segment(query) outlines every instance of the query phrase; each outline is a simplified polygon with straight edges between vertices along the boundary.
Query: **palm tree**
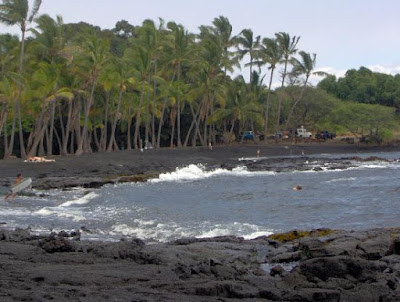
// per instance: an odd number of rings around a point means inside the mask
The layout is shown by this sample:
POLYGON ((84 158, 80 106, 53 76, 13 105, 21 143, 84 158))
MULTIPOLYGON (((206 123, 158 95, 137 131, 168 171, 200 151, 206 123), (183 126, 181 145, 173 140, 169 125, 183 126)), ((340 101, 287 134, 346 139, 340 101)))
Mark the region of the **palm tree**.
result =
MULTIPOLYGON (((3 76, 0 81, 0 103, 1 107, 0 118, 0 135, 1 135, 4 125, 6 125, 7 118, 9 111, 10 104, 14 101, 18 90, 17 83, 16 81, 11 78, 4 76, 3 76)), ((5 150, 5 157, 6 157, 12 154, 8 154, 8 150, 5 150)), ((7 141, 7 137, 6 132, 5 130, 4 137, 5 142, 7 141)))
POLYGON ((28 152, 29 156, 36 155, 37 149, 39 145, 43 140, 45 132, 48 131, 47 142, 47 151, 48 155, 52 155, 53 134, 55 131, 54 124, 56 101, 60 99, 72 100, 74 96, 70 89, 66 87, 60 87, 60 77, 61 69, 59 65, 42 62, 32 78, 32 88, 36 90, 34 92, 38 99, 42 100, 40 113, 36 120, 34 130, 31 137, 31 144, 28 144, 28 152))
MULTIPOLYGON (((3 4, 0 4, 0 22, 10 26, 18 25, 21 31, 21 44, 19 62, 19 74, 22 75, 23 71, 24 50, 25 46, 25 35, 27 30, 27 26, 31 23, 38 12, 42 1, 40 0, 35 0, 31 11, 29 11, 29 5, 28 0, 3 0, 3 4)), ((20 106, 20 101, 22 89, 22 82, 19 86, 18 96, 15 100, 15 109, 17 113, 18 117, 19 133, 20 147, 21 157, 25 159, 26 154, 23 135, 22 120, 20 106)), ((15 124, 15 116, 12 123, 15 124)), ((12 146, 9 147, 12 149, 12 146)))
POLYGON ((261 125, 263 120, 262 113, 262 107, 258 100, 258 93, 256 93, 262 82, 258 77, 258 75, 253 74, 253 81, 257 81, 259 83, 252 88, 247 84, 242 76, 235 78, 229 86, 229 90, 226 107, 222 107, 215 110, 214 114, 210 116, 210 120, 217 123, 228 120, 230 124, 229 136, 232 137, 236 127, 240 135, 247 127, 253 127, 254 122, 261 125))
POLYGON ((143 21, 142 27, 136 29, 138 37, 138 43, 148 52, 151 59, 151 69, 148 76, 148 86, 150 87, 152 82, 153 89, 151 97, 150 95, 151 91, 149 90, 147 94, 145 110, 145 146, 149 146, 149 134, 151 137, 153 147, 157 145, 155 131, 155 116, 156 106, 158 74, 159 63, 164 45, 162 38, 163 38, 164 26, 164 19, 159 19, 160 23, 158 29, 152 20, 147 20, 143 21), (150 109, 151 111, 151 119, 150 116, 150 109), (150 133, 150 129, 151 127, 151 136, 150 133), (150 102, 150 97, 151 99, 151 105, 150 102))
POLYGON ((305 77, 299 97, 295 101, 292 106, 289 112, 286 122, 286 129, 288 125, 290 120, 290 119, 297 104, 301 101, 306 87, 309 79, 311 75, 324 76, 328 74, 320 71, 314 71, 316 64, 316 54, 311 54, 300 50, 299 54, 301 58, 300 60, 293 58, 292 59, 293 68, 292 73, 295 76, 304 75, 305 77))
POLYGON ((60 62, 64 55, 63 51, 65 47, 66 43, 66 39, 64 31, 64 25, 63 18, 58 14, 55 20, 48 15, 44 14, 35 19, 37 25, 37 29, 31 29, 31 31, 35 37, 33 48, 34 46, 39 54, 39 60, 45 60, 49 62, 60 62))
MULTIPOLYGON (((168 22, 167 27, 171 32, 173 38, 173 42, 169 49, 171 54, 170 63, 173 67, 177 82, 181 80, 182 70, 182 64, 190 60, 193 52, 193 48, 191 46, 193 35, 191 34, 180 24, 179 25, 174 22, 168 22)), ((176 101, 177 107, 177 114, 176 118, 177 122, 177 146, 180 147, 182 146, 181 135, 181 100, 179 96, 176 101)))
POLYGON ((128 82, 132 75, 130 67, 125 62, 121 60, 121 61, 115 63, 114 66, 115 69, 112 75, 113 80, 117 87, 118 91, 118 95, 116 107, 111 127, 110 138, 109 143, 107 148, 107 152, 111 152, 114 144, 116 128, 118 120, 122 117, 121 109, 121 105, 122 97, 126 90, 128 85, 128 82))
MULTIPOLYGON (((293 36, 292 39, 289 34, 284 32, 280 32, 275 34, 277 41, 282 52, 284 68, 282 76, 281 88, 285 87, 284 86, 287 73, 287 68, 291 58, 297 51, 296 47, 299 41, 300 37, 293 36)), ((282 98, 283 97, 279 96, 278 101, 277 119, 276 124, 276 132, 280 131, 279 130, 281 116, 282 98)))
MULTIPOLYGON (((276 68, 278 63, 282 60, 282 50, 277 40, 276 39, 264 38, 262 42, 262 48, 260 52, 261 64, 269 64, 268 68, 270 71, 270 78, 268 87, 268 91, 264 108, 264 137, 266 138, 268 134, 268 127, 269 107, 269 103, 274 72, 276 68)), ((264 142, 266 143, 267 141, 265 138, 264 142)))
POLYGON ((84 122, 80 138, 77 143, 76 155, 80 155, 84 152, 83 147, 88 141, 88 127, 90 110, 92 105, 94 101, 94 94, 98 79, 99 76, 102 69, 109 60, 109 52, 108 41, 100 39, 96 37, 90 37, 86 42, 84 46, 85 51, 82 58, 83 60, 83 66, 81 66, 90 72, 87 74, 90 87, 90 91, 88 99, 86 101, 84 113, 84 122))
POLYGON ((215 41, 216 41, 221 49, 222 54, 220 63, 225 75, 228 73, 226 71, 233 72, 233 67, 239 67, 239 56, 234 52, 229 50, 237 44, 237 40, 235 36, 232 36, 232 32, 233 28, 228 19, 224 16, 220 16, 212 21, 213 26, 200 26, 200 32, 201 30, 200 36, 202 39, 208 35, 216 37, 215 41))
POLYGON ((150 70, 151 66, 151 53, 147 51, 142 45, 137 45, 132 49, 126 52, 126 59, 131 62, 135 76, 134 78, 130 78, 129 82, 134 85, 140 84, 140 92, 139 103, 136 109, 135 119, 134 144, 134 148, 137 149, 142 145, 139 131, 140 129, 142 108, 144 100, 146 90, 148 87, 147 83, 150 70))
POLYGON ((260 36, 256 36, 254 39, 254 35, 251 29, 244 29, 239 35, 236 39, 238 47, 238 51, 240 59, 244 59, 242 58, 246 55, 250 55, 250 61, 244 65, 250 67, 250 82, 252 81, 251 76, 252 78, 253 70, 253 66, 255 63, 254 61, 258 58, 259 54, 260 44, 260 36))

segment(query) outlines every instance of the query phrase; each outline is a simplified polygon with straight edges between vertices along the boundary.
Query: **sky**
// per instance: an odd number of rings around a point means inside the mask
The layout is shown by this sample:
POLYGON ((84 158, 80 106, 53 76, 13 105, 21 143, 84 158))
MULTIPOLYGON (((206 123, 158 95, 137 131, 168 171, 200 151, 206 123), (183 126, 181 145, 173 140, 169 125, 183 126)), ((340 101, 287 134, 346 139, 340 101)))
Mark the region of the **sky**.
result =
MULTIPOLYGON (((316 70, 331 73, 339 77, 344 75, 347 70, 364 66, 374 71, 392 74, 400 73, 400 0, 287 0, 283 1, 259 0, 204 0, 200 1, 184 0, 87 0, 43 0, 39 14, 47 14, 54 18, 58 15, 62 16, 65 23, 76 23, 82 21, 99 26, 103 29, 112 29, 118 21, 125 20, 134 25, 140 25, 144 19, 172 21, 179 23, 193 33, 198 33, 199 25, 210 25, 216 17, 223 16, 228 18, 233 27, 233 34, 237 35, 245 28, 251 29, 255 36, 272 37, 278 32, 286 32, 293 36, 301 36, 297 49, 317 54, 316 70)), ((6 27, 0 23, 0 33, 18 33, 18 27, 6 27)), ((242 69, 242 74, 247 74, 248 70, 242 69)))

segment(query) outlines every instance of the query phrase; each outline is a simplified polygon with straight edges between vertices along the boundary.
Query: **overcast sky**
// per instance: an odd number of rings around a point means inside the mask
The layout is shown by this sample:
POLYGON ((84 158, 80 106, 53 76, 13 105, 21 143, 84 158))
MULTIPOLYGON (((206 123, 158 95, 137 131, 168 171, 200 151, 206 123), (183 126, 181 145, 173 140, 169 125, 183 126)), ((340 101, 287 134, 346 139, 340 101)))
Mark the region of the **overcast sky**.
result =
MULTIPOLYGON (((286 32, 293 36, 301 36, 298 49, 317 54, 317 70, 322 70, 341 76, 348 69, 364 66, 376 71, 394 74, 400 73, 400 0, 288 0, 284 1, 258 0, 204 0, 200 1, 184 0, 49 0, 43 0, 39 14, 48 14, 54 18, 58 15, 62 16, 65 23, 74 23, 82 21, 108 29, 114 28, 117 21, 126 20, 133 25, 140 25, 145 18, 158 21, 159 16, 166 21, 174 21, 183 25, 191 32, 198 33, 199 25, 210 25, 214 18, 222 15, 228 18, 233 27, 233 35, 239 34, 242 29, 248 28, 253 30, 254 34, 272 38, 275 32, 286 32)), ((16 33, 17 29, 0 25, 0 33, 12 32, 16 33)))

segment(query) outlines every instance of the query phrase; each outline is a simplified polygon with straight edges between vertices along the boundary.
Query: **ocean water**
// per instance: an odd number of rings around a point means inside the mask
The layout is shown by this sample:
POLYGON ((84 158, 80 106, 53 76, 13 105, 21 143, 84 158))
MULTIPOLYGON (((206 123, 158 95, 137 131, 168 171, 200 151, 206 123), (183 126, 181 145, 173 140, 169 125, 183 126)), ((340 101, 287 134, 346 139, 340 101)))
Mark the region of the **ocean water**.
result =
MULTIPOLYGON (((247 171, 243 166, 244 161, 257 161, 257 158, 239 158, 237 167, 231 171, 220 169, 206 171, 202 165, 191 165, 160 176, 145 183, 128 183, 105 186, 99 189, 85 189, 37 191, 33 190, 17 197, 15 203, 0 201, 0 222, 5 222, 4 227, 12 229, 16 227, 29 228, 35 233, 44 233, 63 230, 70 231, 86 227, 81 238, 96 240, 118 240, 122 237, 137 237, 150 242, 165 242, 185 237, 210 237, 224 235, 234 235, 249 238, 297 229, 329 228, 350 229, 364 229, 378 227, 400 227, 400 162, 396 159, 400 158, 400 153, 363 154, 364 157, 374 155, 389 159, 391 162, 379 161, 358 163, 355 167, 338 170, 330 170, 323 164, 318 166, 322 171, 298 171, 277 173, 261 171, 247 171), (303 189, 298 191, 292 190, 295 185, 301 185, 303 189)), ((352 156, 352 154, 343 155, 317 155, 314 157, 333 157, 352 156)), ((313 165, 313 158, 307 158, 308 164, 313 165)))

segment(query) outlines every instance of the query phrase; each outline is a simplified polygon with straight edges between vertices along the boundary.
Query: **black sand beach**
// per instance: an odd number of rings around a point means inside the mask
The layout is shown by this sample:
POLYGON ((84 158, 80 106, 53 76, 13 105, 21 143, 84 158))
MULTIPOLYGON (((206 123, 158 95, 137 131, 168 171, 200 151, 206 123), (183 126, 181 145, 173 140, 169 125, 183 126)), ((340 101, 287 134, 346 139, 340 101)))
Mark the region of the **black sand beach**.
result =
MULTIPOLYGON (((316 230, 305 233, 297 231, 282 237, 261 237, 251 240, 233 237, 221 237, 205 239, 183 239, 167 244, 147 244, 137 239, 122 239, 118 242, 89 242, 80 240, 80 231, 36 236, 22 229, 13 231, 0 230, 0 301, 400 301, 400 229, 376 229, 365 231, 316 230)), ((0 160, 1 186, 7 186, 17 173, 33 178, 33 185, 39 188, 82 186, 95 187, 108 182, 125 181, 141 181, 158 174, 191 164, 201 163, 210 167, 235 167, 240 157, 256 157, 258 149, 261 156, 277 156, 323 154, 344 154, 383 151, 393 151, 398 148, 367 148, 362 146, 334 143, 313 144, 249 145, 229 147, 174 149, 124 151, 112 153, 98 153, 80 156, 54 157, 55 162, 43 163, 28 163, 20 159, 0 160)), ((271 161, 262 163, 264 169, 271 168, 271 161)))
POLYGON ((95 153, 78 156, 55 156, 50 158, 56 161, 43 163, 27 162, 21 159, 0 160, 0 186, 8 186, 17 173, 21 173, 25 177, 33 177, 33 187, 44 189, 59 187, 71 187, 75 186, 96 187, 109 182, 126 181, 143 181, 160 173, 173 171, 178 167, 182 167, 191 164, 204 164, 209 168, 218 167, 235 168, 239 163, 238 159, 244 157, 256 157, 259 149, 261 157, 268 156, 306 156, 314 154, 342 154, 397 150, 397 147, 368 147, 361 145, 325 142, 323 143, 293 144, 249 144, 230 146, 216 146, 211 149, 202 147, 182 149, 172 148, 153 149, 141 151, 137 150, 103 153, 95 153))

